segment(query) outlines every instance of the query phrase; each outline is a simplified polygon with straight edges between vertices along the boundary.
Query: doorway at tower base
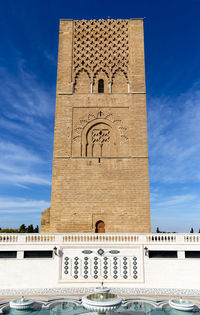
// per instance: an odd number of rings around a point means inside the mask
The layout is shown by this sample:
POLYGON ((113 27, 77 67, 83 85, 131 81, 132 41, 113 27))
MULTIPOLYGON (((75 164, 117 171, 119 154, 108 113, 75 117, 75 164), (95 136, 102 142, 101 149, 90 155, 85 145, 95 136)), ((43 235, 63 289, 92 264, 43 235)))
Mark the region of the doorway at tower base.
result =
POLYGON ((52 211, 52 208, 48 208, 42 212, 41 223, 41 233, 95 233, 99 234, 104 233, 150 233, 150 218, 146 218, 143 222, 141 215, 128 215, 125 213, 113 213, 115 212, 110 210, 110 215, 107 209, 101 214, 84 212, 77 213, 78 211, 69 215, 64 215, 69 211, 64 211, 59 215, 59 210, 52 211), (52 214, 53 211, 54 217, 52 214))

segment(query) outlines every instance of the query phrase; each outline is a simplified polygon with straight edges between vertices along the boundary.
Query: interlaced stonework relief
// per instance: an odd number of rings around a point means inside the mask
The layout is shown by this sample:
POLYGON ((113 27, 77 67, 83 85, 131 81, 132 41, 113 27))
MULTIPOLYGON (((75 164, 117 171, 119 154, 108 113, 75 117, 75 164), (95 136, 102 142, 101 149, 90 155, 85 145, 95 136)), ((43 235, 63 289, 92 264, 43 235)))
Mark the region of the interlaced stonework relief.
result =
POLYGON ((103 142, 109 142, 110 140, 110 130, 108 129, 93 129, 92 132, 92 142, 93 144, 98 143, 103 144, 103 142))
POLYGON ((121 144, 128 141, 127 128, 123 126, 122 120, 112 114, 102 110, 98 110, 97 112, 94 111, 81 117, 77 122, 73 131, 73 142, 81 145, 81 156, 109 156, 116 153, 117 147, 121 144))
POLYGON ((92 20, 88 21, 84 20, 76 21, 74 23, 73 57, 73 62, 74 82, 76 83, 79 74, 83 72, 88 75, 87 76, 93 84, 100 71, 104 73, 108 80, 108 81, 112 83, 113 78, 117 72, 122 72, 128 83, 128 61, 129 57, 128 34, 128 20, 111 20, 92 20))
MULTIPOLYGON (((119 142, 122 143, 128 141, 127 130, 127 128, 123 126, 122 120, 117 117, 114 117, 112 113, 103 112, 101 110, 96 113, 92 113, 92 112, 87 115, 82 116, 80 119, 77 123, 73 131, 73 141, 80 143, 81 141, 81 137, 83 129, 85 128, 88 123, 93 122, 94 124, 99 120, 103 119, 107 121, 108 123, 111 122, 115 125, 119 132, 120 140, 119 142)), ((109 131, 108 129, 93 129, 93 133, 92 138, 93 142, 109 142, 110 138, 109 131)))

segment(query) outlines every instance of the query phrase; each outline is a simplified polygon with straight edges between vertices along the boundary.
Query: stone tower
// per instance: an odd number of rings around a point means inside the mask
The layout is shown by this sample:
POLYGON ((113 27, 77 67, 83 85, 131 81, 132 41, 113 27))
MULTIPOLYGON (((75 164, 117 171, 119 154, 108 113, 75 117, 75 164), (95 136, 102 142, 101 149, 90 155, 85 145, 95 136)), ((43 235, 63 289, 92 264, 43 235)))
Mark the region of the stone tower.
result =
POLYGON ((109 20, 60 20, 58 67, 53 167, 51 207, 42 213, 41 231, 62 233, 75 232, 87 233, 92 232, 150 232, 150 215, 149 192, 146 105, 144 55, 143 28, 143 19, 117 20, 107 19, 109 20))

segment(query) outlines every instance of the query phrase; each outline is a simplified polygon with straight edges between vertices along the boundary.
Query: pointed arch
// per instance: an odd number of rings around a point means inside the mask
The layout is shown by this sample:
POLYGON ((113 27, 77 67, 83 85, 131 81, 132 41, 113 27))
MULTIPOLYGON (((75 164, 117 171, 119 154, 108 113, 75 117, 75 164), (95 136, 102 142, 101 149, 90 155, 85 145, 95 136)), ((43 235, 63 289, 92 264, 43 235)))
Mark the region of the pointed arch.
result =
POLYGON ((107 72, 101 68, 97 70, 94 75, 93 80, 93 91, 94 93, 98 93, 99 91, 98 87, 100 79, 101 80, 103 80, 104 84, 104 93, 109 93, 109 77, 107 72))
POLYGON ((119 139, 120 141, 119 133, 114 123, 106 119, 100 118, 96 118, 98 119, 93 120, 87 124, 84 128, 82 132, 81 139, 81 155, 86 157, 97 157, 116 156, 117 149, 119 145, 119 139))
POLYGON ((81 69, 77 74, 75 78, 75 93, 90 93, 90 78, 89 74, 85 69, 81 69))
POLYGON ((101 67, 97 69, 94 73, 93 79, 93 83, 95 83, 96 78, 99 74, 100 73, 104 73, 106 75, 107 79, 109 79, 109 75, 107 71, 101 67))
POLYGON ((112 93, 128 93, 128 79, 126 73, 120 68, 113 73, 112 80, 112 93))

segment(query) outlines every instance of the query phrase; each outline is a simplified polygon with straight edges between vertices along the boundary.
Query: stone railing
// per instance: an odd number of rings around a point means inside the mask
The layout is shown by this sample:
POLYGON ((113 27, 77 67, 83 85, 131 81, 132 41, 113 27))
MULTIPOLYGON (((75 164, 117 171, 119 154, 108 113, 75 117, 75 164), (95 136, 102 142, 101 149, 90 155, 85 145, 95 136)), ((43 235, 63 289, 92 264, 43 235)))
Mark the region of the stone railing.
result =
POLYGON ((20 233, 16 234, 12 234, 2 233, 0 236, 0 244, 4 243, 7 244, 13 243, 24 244, 30 243, 35 244, 41 243, 52 244, 81 243, 130 243, 144 244, 167 243, 174 243, 178 244, 193 243, 200 243, 200 234, 191 234, 169 233, 168 234, 162 233, 141 234, 121 233, 117 234, 117 233, 102 234, 90 233, 82 233, 60 234, 39 234, 41 233, 33 234, 35 233, 26 234, 20 233))

